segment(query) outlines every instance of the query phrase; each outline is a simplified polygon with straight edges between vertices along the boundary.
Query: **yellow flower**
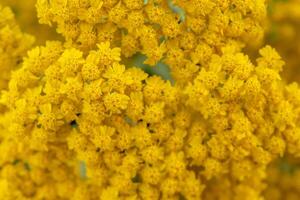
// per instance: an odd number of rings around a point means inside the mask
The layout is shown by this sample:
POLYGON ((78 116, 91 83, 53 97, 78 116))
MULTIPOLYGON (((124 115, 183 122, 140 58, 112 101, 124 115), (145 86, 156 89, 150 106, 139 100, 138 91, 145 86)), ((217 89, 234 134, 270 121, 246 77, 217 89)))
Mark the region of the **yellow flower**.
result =
POLYGON ((82 70, 82 75, 84 80, 87 81, 92 81, 97 79, 100 78, 101 72, 102 72, 101 68, 100 68, 96 65, 92 63, 87 63, 83 65, 82 70))
POLYGON ((103 151, 112 150, 114 146, 114 142, 112 139, 115 133, 115 132, 114 128, 109 127, 105 126, 101 126, 99 127, 95 127, 94 132, 94 133, 92 136, 91 140, 95 145, 98 149, 99 147, 100 151, 103 151))
POLYGON ((217 160, 212 158, 209 158, 205 160, 204 167, 205 168, 203 172, 204 176, 208 179, 210 179, 214 177, 219 175, 224 170, 222 166, 221 167, 221 163, 217 160))
POLYGON ((143 199, 148 200, 155 199, 159 199, 160 197, 160 190, 154 186, 153 186, 149 184, 142 183, 139 188, 140 190, 140 194, 143 199))
POLYGON ((61 85, 60 89, 60 93, 66 95, 67 97, 68 98, 76 102, 77 101, 79 100, 79 96, 83 87, 83 84, 81 78, 77 77, 74 77, 70 78, 66 78, 66 79, 65 83, 61 85))
POLYGON ((281 58, 279 54, 277 53, 275 49, 274 50, 271 46, 267 46, 263 48, 262 47, 259 52, 262 57, 257 59, 258 65, 261 66, 267 67, 273 69, 278 72, 282 71, 282 68, 285 63, 281 58))
POLYGON ((164 157, 164 153, 163 148, 162 148, 158 146, 149 146, 142 150, 141 153, 143 160, 147 163, 151 165, 157 165, 158 163, 163 161, 164 157))
POLYGON ((145 107, 145 113, 144 120, 149 123, 153 123, 158 122, 162 120, 164 116, 164 108, 165 104, 163 103, 156 103, 145 107))
POLYGON ((67 139, 68 147, 71 149, 73 149, 77 151, 83 150, 87 147, 88 141, 85 136, 81 136, 80 133, 79 133, 74 129, 67 139))
POLYGON ((143 1, 135 0, 124 0, 125 5, 130 9, 134 10, 136 9, 140 9, 143 5, 143 1))
POLYGON ((65 51, 64 51, 60 58, 58 59, 58 63, 61 67, 61 72, 65 77, 74 76, 76 75, 76 73, 81 67, 84 61, 82 57, 83 56, 82 52, 81 52, 76 49, 69 49, 65 51))
POLYGON ((99 59, 98 57, 99 62, 98 62, 100 65, 107 66, 111 65, 114 61, 120 61, 120 51, 122 51, 118 48, 110 48, 110 43, 108 42, 104 42, 106 43, 101 43, 97 45, 98 49, 98 51, 99 59))
POLYGON ((243 84, 244 84, 243 81, 239 80, 235 78, 229 78, 225 83, 223 87, 221 88, 220 89, 220 93, 222 97, 226 100, 232 100, 238 98, 240 95, 243 84))
POLYGON ((125 66, 118 63, 113 63, 112 65, 108 67, 106 71, 104 72, 103 77, 107 79, 104 88, 106 88, 106 90, 111 91, 115 90, 121 93, 124 93, 124 91, 127 85, 129 85, 132 83, 132 79, 129 74, 124 71, 126 71, 125 66))
POLYGON ((156 166, 150 167, 151 166, 146 166, 143 170, 142 168, 141 175, 142 179, 144 183, 152 184, 153 185, 159 184, 162 178, 162 169, 160 169, 160 168, 156 166))
POLYGON ((110 9, 109 14, 109 20, 117 24, 121 22, 122 22, 122 21, 126 16, 128 12, 128 9, 125 7, 126 6, 121 3, 123 2, 118 2, 120 3, 116 3, 118 4, 112 7, 114 8, 110 9))
POLYGON ((60 113, 58 111, 57 113, 52 109, 52 105, 48 103, 49 104, 41 105, 39 108, 41 114, 38 119, 38 124, 43 128, 46 130, 54 131, 58 129, 60 126, 64 124, 64 123, 61 119, 62 117, 60 113))
POLYGON ((168 177, 169 178, 165 178, 160 184, 160 189, 163 195, 165 195, 166 197, 174 195, 179 189, 179 182, 178 180, 174 178, 168 177))
POLYGON ((101 21, 102 8, 103 2, 101 1, 91 1, 92 7, 91 7, 87 9, 81 9, 78 18, 81 20, 85 21, 89 23, 93 23, 93 24, 97 23, 101 21))
POLYGON ((178 152, 180 153, 172 153, 167 157, 166 158, 166 170, 168 173, 170 177, 181 177, 183 174, 185 170, 186 166, 185 162, 184 153, 182 152, 178 152))
POLYGON ((108 93, 105 97, 104 95, 104 104, 108 112, 110 112, 112 114, 117 114, 121 113, 121 111, 126 109, 129 101, 129 97, 126 95, 121 94, 114 92, 109 94, 108 93))

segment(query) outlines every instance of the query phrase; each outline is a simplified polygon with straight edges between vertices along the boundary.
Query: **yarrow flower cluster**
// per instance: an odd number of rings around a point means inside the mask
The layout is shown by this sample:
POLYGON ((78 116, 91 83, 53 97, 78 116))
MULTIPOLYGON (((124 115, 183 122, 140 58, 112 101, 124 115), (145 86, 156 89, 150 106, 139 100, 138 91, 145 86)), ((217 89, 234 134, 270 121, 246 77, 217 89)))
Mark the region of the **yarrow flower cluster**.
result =
MULTIPOLYGON (((282 198, 280 182, 285 175, 280 174, 280 169, 290 172, 292 166, 286 160, 296 164, 300 153, 300 89, 297 83, 288 84, 281 76, 285 63, 275 49, 268 45, 260 48, 264 38, 264 25, 267 18, 267 7, 272 4, 263 0, 173 0, 104 0, 36 0, 37 15, 40 23, 55 27, 57 32, 63 36, 63 41, 47 40, 44 44, 28 50, 33 42, 33 38, 21 32, 19 28, 6 35, 0 44, 5 58, 0 57, 7 73, 0 77, 3 83, 0 102, 3 109, 0 115, 0 199, 9 200, 55 200, 116 200, 120 199, 129 200, 181 199, 194 200, 257 200, 282 198), (146 58, 142 64, 158 70, 162 64, 169 68, 171 80, 145 70, 139 64, 129 65, 130 61, 141 55, 146 58), (248 55, 244 51, 248 48, 257 50, 258 56, 248 55), (7 47, 13 41, 11 49, 7 47)), ((11 10, 5 8, 0 10, 0 16, 7 20, 0 21, 0 27, 8 27, 15 22, 11 10)), ((283 189, 287 194, 289 189, 283 189)))

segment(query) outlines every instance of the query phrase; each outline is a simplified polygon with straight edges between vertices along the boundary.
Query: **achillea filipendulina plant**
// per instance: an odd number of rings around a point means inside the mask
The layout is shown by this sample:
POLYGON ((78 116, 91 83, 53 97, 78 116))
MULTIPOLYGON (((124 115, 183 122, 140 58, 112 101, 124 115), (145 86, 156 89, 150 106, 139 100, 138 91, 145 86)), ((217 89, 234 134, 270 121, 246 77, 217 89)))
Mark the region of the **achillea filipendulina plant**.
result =
POLYGON ((300 89, 297 83, 288 84, 280 77, 286 63, 272 46, 257 47, 263 42, 267 8, 272 3, 261 0, 238 1, 204 0, 179 1, 163 0, 104 0, 37 0, 36 7, 40 23, 48 24, 64 37, 63 41, 45 41, 44 45, 33 47, 22 60, 18 68, 12 66, 8 86, 2 89, 1 105, 7 107, 0 117, 0 199, 9 200, 19 199, 104 200, 132 199, 245 200, 281 199, 287 192, 292 199, 297 193, 283 187, 292 183, 291 179, 283 171, 297 165, 300 149, 300 89), (245 47, 256 49, 259 56, 252 61, 244 51, 245 47), (168 66, 171 77, 169 81, 158 73, 162 66, 168 66), (287 176, 287 184, 276 184, 287 176))

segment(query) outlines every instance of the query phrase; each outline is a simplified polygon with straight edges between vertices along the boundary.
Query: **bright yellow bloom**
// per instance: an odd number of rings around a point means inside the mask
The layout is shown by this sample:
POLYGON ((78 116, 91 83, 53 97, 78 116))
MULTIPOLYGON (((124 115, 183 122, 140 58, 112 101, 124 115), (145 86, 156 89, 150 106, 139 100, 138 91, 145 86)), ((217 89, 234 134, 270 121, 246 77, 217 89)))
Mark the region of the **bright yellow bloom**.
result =
MULTIPOLYGON (((53 27, 63 38, 59 41, 42 40, 43 45, 28 50, 33 41, 32 37, 22 33, 16 24, 12 11, 7 8, 0 8, 0 63, 3 68, 0 78, 1 95, 0 136, 0 199, 42 200, 63 199, 83 200, 114 199, 134 200, 139 199, 182 199, 193 200, 202 199, 241 200, 279 199, 285 195, 292 200, 299 192, 298 182, 288 176, 298 177, 297 167, 300 148, 300 89, 297 83, 290 84, 282 74, 285 63, 279 53, 269 45, 262 47, 267 18, 267 7, 272 13, 275 5, 283 6, 283 15, 271 13, 273 21, 288 15, 293 19, 298 19, 297 3, 278 3, 262 0, 122 0, 37 0, 36 6, 39 22, 53 27), (289 175, 283 175, 278 172, 288 171, 289 175)), ((293 35, 293 30, 285 27, 285 35, 293 35)), ((31 27, 38 32, 38 28, 31 27)))

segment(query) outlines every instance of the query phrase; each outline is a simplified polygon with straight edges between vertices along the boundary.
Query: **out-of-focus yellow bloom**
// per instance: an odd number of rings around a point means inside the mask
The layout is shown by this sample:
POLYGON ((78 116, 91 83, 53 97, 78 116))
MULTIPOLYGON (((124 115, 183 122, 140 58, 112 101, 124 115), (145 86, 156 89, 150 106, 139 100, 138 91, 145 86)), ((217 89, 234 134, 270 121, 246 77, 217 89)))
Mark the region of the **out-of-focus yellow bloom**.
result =
POLYGON ((27 50, 33 45, 34 41, 34 37, 28 34, 23 33, 20 28, 11 9, 8 7, 4 7, 0 6, 0 64, 1 68, 0 83, 0 88, 4 90, 7 86, 11 71, 16 69, 22 61, 22 57, 26 55, 27 50))
POLYGON ((0 3, 1 4, 5 6, 9 6, 11 8, 15 15, 16 20, 23 31, 30 34, 36 37, 36 44, 43 44, 45 40, 56 39, 61 39, 54 29, 52 29, 49 27, 45 25, 39 24, 38 21, 37 14, 35 6, 36 0, 29 0, 25 1, 15 0, 1 0, 0 3))

